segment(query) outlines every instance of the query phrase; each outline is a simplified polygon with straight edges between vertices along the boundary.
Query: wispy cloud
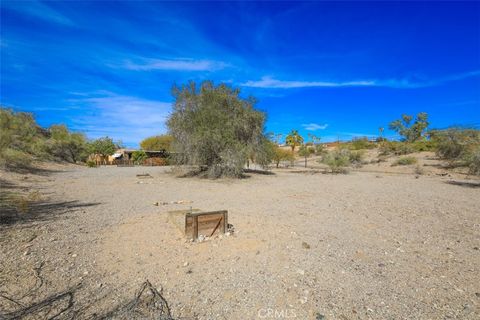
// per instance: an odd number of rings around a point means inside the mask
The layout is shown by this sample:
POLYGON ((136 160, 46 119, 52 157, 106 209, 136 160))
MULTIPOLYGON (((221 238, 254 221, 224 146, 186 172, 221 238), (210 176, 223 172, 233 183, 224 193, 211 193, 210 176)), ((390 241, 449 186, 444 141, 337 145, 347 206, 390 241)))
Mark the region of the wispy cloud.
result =
POLYGON ((40 1, 4 1, 1 6, 7 9, 13 10, 25 15, 51 22, 71 26, 75 24, 72 21, 64 15, 45 4, 40 1))
POLYGON ((336 82, 332 81, 302 81, 278 80, 268 76, 262 77, 261 80, 255 81, 251 80, 243 83, 240 85, 247 87, 281 89, 303 88, 314 87, 379 87, 402 88, 415 88, 428 87, 440 85, 448 82, 461 80, 467 78, 480 76, 480 70, 476 70, 468 72, 450 75, 434 79, 421 80, 411 79, 393 79, 381 80, 377 79, 369 80, 340 81, 336 82))
POLYGON ((295 88, 318 87, 336 87, 359 86, 374 86, 376 82, 372 81, 360 81, 338 82, 314 81, 291 81, 279 80, 266 76, 258 81, 251 81, 251 80, 241 84, 243 86, 249 87, 264 88, 287 89, 295 88))
POLYGON ((215 71, 220 70, 225 68, 229 65, 221 61, 209 60, 181 59, 140 59, 135 62, 131 61, 127 61, 121 65, 122 67, 130 70, 143 71, 157 70, 178 71, 215 71))
POLYGON ((149 100, 136 97, 120 95, 109 92, 99 92, 87 96, 81 95, 77 98, 69 100, 72 106, 82 107, 84 110, 88 110, 86 115, 78 117, 73 120, 74 128, 84 130, 90 138, 95 138, 106 135, 121 140, 129 146, 137 146, 142 139, 152 135, 166 133, 166 120, 171 109, 172 104, 168 102, 149 100))
POLYGON ((304 127, 304 129, 310 131, 325 130, 328 126, 328 124, 322 124, 311 123, 307 124, 302 124, 302 127, 304 127))

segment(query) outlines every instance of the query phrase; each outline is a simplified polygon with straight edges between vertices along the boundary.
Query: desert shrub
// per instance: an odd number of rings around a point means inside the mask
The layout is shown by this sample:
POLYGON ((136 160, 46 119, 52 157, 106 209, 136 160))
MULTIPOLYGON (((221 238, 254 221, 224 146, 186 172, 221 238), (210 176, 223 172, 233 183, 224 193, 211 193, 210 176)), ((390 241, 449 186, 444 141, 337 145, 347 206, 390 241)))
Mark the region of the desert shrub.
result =
POLYGON ((454 128, 450 128, 445 130, 438 130, 431 132, 431 138, 436 144, 436 154, 443 159, 450 160, 458 160, 466 158, 480 145, 480 130, 474 129, 454 128))
POLYGON ((471 153, 470 152, 466 158, 466 164, 468 165, 470 173, 473 174, 480 175, 480 146, 476 147, 471 153))
POLYGON ((358 166, 362 164, 364 160, 365 152, 365 150, 358 150, 354 151, 349 151, 349 153, 348 154, 350 163, 358 166))
POLYGON ((2 150, 0 156, 0 166, 3 168, 12 169, 16 169, 20 170, 23 169, 27 169, 31 164, 33 160, 32 156, 25 152, 13 149, 7 148, 2 150))
POLYGON ((0 164, 7 169, 26 169, 34 159, 41 159, 46 158, 45 149, 45 141, 47 137, 47 132, 37 125, 31 113, 15 112, 13 110, 0 107, 0 164))
POLYGON ((435 151, 436 149, 436 144, 434 141, 425 139, 425 140, 416 141, 412 143, 409 145, 414 151, 418 152, 431 151, 435 151))
POLYGON ((171 151, 173 139, 174 138, 170 135, 159 135, 155 136, 149 137, 140 142, 140 146, 143 150, 152 151, 160 151, 164 150, 167 151, 171 151))
POLYGON ((423 112, 417 114, 417 117, 412 124, 413 116, 403 114, 401 119, 396 120, 390 123, 389 126, 390 129, 395 131, 403 137, 403 141, 409 142, 413 142, 417 141, 421 138, 429 124, 428 119, 428 114, 423 112))
POLYGON ((418 164, 415 168, 415 173, 419 175, 421 175, 425 174, 425 170, 419 165, 418 164))
POLYGON ((349 145, 349 148, 353 150, 373 149, 374 147, 375 149, 375 144, 369 141, 368 138, 364 138, 366 137, 362 138, 357 138, 353 139, 349 145))
POLYGON ((166 158, 152 157, 154 158, 149 158, 144 161, 144 165, 151 166, 165 166, 169 165, 169 160, 170 159, 166 158))
POLYGON ((49 138, 46 142, 45 147, 46 151, 53 157, 59 160, 75 163, 78 161, 83 161, 88 157, 87 148, 87 142, 83 133, 73 133, 68 130, 66 126, 62 125, 52 125, 48 130, 50 134, 49 138))
POLYGON ((294 161, 294 157, 293 153, 289 150, 283 149, 277 146, 275 146, 274 149, 273 158, 272 160, 275 164, 278 169, 280 162, 285 161, 291 162, 294 161))
POLYGON ((347 168, 350 164, 350 154, 349 150, 341 148, 343 149, 336 149, 329 152, 325 154, 322 158, 321 162, 327 165, 333 173, 346 173, 348 172, 347 168))
POLYGON ((411 143, 395 141, 386 141, 381 144, 379 148, 380 154, 384 156, 392 154, 397 155, 404 155, 409 154, 415 152, 415 150, 412 145, 411 143))
POLYGON ((314 147, 315 155, 321 155, 325 153, 326 151, 326 149, 324 145, 322 144, 316 144, 312 147, 314 147))
POLYGON ((143 164, 146 159, 148 158, 146 153, 142 150, 138 150, 140 151, 134 151, 132 154, 132 159, 135 164, 143 164))
POLYGON ((313 146, 309 146, 304 144, 304 145, 301 146, 299 150, 299 156, 300 156, 304 157, 305 161, 305 167, 307 167, 307 158, 311 156, 311 155, 315 153, 315 150, 313 146))
POLYGON ((92 168, 97 167, 97 165, 95 161, 91 160, 87 160, 86 163, 87 167, 92 168))
POLYGON ((405 157, 402 157, 394 161, 395 162, 391 165, 394 166, 399 166, 416 164, 417 162, 417 158, 409 156, 405 157))
POLYGON ((175 159, 177 164, 197 166, 201 168, 204 175, 213 178, 224 176, 238 177, 242 175, 244 166, 249 158, 260 155, 259 159, 264 159, 263 154, 268 146, 264 131, 265 114, 255 109, 255 98, 242 99, 239 95, 241 90, 232 88, 225 84, 215 86, 211 81, 206 81, 197 86, 193 81, 188 85, 180 87, 174 87, 173 92, 175 100, 172 112, 167 123, 170 133, 174 137, 173 148, 176 152, 175 159))

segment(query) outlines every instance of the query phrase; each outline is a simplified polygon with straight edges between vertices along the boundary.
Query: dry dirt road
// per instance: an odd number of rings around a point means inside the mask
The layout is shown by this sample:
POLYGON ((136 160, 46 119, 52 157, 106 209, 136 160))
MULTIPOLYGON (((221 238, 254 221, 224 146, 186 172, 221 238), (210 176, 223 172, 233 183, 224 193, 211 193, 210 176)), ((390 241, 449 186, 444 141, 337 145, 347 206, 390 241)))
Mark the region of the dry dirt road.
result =
POLYGON ((206 180, 194 178, 176 178, 163 167, 106 167, 91 169, 80 167, 63 167, 56 172, 19 178, 15 187, 27 189, 39 188, 45 203, 32 208, 35 219, 1 227, 0 278, 0 315, 21 308, 5 296, 26 306, 57 292, 80 285, 75 292, 72 305, 61 317, 96 318, 132 297, 145 278, 162 289, 175 319, 478 319, 480 315, 480 192, 478 181, 460 181, 447 177, 361 172, 340 175, 276 170, 274 175, 250 174, 249 178, 238 180, 206 180), (224 209, 229 210, 229 221, 235 228, 233 235, 197 243, 187 242, 168 217, 168 211, 187 209, 191 206, 206 211, 224 209), (181 200, 192 203, 153 206, 155 202, 169 202, 181 200), (152 179, 137 179, 139 173, 150 173, 152 179))

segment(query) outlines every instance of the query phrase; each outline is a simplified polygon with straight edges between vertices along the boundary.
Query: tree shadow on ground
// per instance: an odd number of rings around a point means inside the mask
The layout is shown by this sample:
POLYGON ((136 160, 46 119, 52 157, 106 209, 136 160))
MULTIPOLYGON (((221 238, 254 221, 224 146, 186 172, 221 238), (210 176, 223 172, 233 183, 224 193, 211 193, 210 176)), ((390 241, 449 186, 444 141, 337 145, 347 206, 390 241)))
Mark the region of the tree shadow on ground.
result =
POLYGON ((77 200, 71 201, 54 201, 42 199, 42 196, 37 192, 26 194, 21 191, 25 188, 3 179, 0 179, 0 226, 11 225, 21 223, 25 223, 51 220, 64 214, 70 212, 83 208, 97 205, 101 203, 83 203, 77 200))
POLYGON ((275 173, 271 171, 258 169, 244 169, 244 173, 248 173, 264 175, 275 175, 275 173))
POLYGON ((445 181, 445 183, 453 185, 465 187, 472 188, 480 188, 480 182, 475 182, 461 181, 452 180, 448 181, 445 181))

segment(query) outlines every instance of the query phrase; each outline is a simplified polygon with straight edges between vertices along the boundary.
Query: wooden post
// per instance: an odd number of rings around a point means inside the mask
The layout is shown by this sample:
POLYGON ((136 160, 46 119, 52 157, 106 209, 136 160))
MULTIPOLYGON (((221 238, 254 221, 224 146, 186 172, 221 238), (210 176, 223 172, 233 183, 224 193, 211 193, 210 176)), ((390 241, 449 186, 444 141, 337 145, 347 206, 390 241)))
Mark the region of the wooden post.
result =
POLYGON ((198 239, 198 216, 194 216, 193 219, 193 233, 192 235, 194 239, 198 239))

